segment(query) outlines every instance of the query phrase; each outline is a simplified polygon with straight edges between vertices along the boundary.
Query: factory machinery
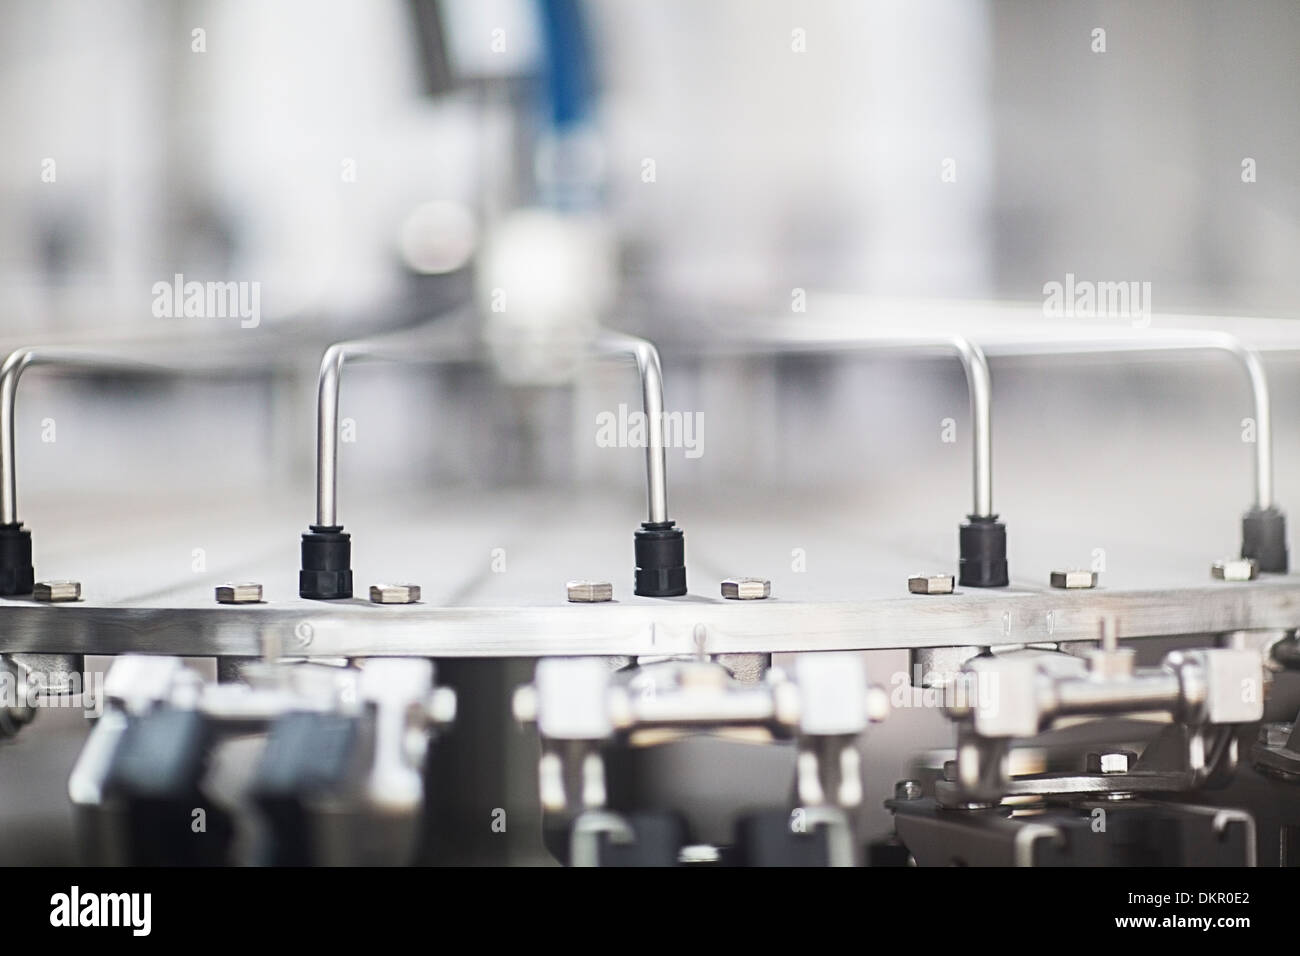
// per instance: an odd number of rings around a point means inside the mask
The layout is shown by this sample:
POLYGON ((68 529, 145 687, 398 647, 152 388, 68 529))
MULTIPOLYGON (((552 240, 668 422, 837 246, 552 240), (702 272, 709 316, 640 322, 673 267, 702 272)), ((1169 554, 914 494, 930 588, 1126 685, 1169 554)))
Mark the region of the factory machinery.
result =
MULTIPOLYGON (((300 539, 248 544, 271 558, 212 593, 183 589, 99 599, 93 587, 33 565, 33 533, 18 514, 15 421, 20 376, 34 366, 184 372, 175 356, 68 347, 17 349, 0 369, 0 677, 13 692, 0 712, 0 734, 29 735, 47 700, 74 694, 97 713, 67 784, 86 861, 119 864, 342 864, 463 862, 464 822, 444 809, 515 744, 487 734, 455 746, 457 730, 497 718, 529 742, 539 859, 577 866, 1289 865, 1300 855, 1300 723, 1263 721, 1274 685, 1299 664, 1300 584, 1289 574, 1284 516, 1274 498, 1270 396, 1260 353, 1226 332, 1125 329, 973 336, 804 325, 714 343, 721 352, 876 352, 906 362, 913 353, 954 354, 968 382, 973 493, 949 567, 915 568, 889 556, 847 577, 843 593, 806 597, 783 595, 780 580, 688 574, 685 529, 669 517, 661 357, 650 341, 609 331, 550 345, 565 362, 626 360, 635 366, 646 425, 646 515, 594 551, 625 557, 606 579, 572 579, 558 550, 553 577, 489 605, 467 605, 437 584, 353 580, 353 547, 365 548, 365 521, 345 525, 338 492, 341 381, 354 362, 477 362, 483 348, 472 321, 457 320, 328 347, 321 362, 317 395, 317 501, 300 539), (991 347, 1002 353, 1218 352, 1243 369, 1253 405, 1254 495, 1243 515, 1239 552, 1198 556, 1199 576, 1126 584, 1092 568, 1061 566, 1039 581, 1017 576, 1016 546, 1034 532, 1003 521, 993 506, 991 347), (702 736, 789 756, 778 791, 728 806, 724 825, 704 828, 652 782, 654 752, 702 736), (870 680, 863 651, 907 651, 915 691, 928 693, 951 726, 951 748, 919 755, 893 779, 870 779, 873 728, 891 721, 891 690, 870 680), (886 832, 863 831, 863 806, 882 794, 893 822, 886 832), (102 686, 80 685, 88 655, 112 659, 102 686), (503 662, 492 693, 454 678, 503 662), (216 659, 211 675, 187 665, 194 659, 216 659)), ((485 842, 507 827, 503 802, 472 807, 485 842)), ((412 575, 447 541, 411 541, 412 575)), ((692 550, 707 554, 719 522, 692 528, 692 550)), ((592 539, 612 530, 604 519, 581 530, 592 539)))

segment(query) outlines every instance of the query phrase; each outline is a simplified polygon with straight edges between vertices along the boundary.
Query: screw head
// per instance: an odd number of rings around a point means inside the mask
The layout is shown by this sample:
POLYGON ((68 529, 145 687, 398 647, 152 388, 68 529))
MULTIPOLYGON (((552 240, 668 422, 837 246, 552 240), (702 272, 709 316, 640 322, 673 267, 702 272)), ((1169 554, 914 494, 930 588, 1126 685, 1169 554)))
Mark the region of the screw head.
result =
POLYGON ((410 584, 381 584, 370 586, 369 593, 369 598, 371 602, 379 604, 409 604, 419 602, 421 594, 420 585, 410 584))
POLYGON ((1236 582, 1254 580, 1258 577, 1259 569, 1258 562, 1252 558, 1232 558, 1214 562, 1211 569, 1212 576, 1216 579, 1236 582))
POLYGON ((1066 589, 1087 589, 1096 588, 1098 581, 1098 574, 1092 571, 1072 569, 1074 570, 1059 570, 1050 572, 1050 585, 1055 588, 1066 589))
POLYGON ((894 790, 894 797, 896 800, 907 801, 918 799, 922 796, 922 785, 920 781, 913 779, 907 779, 896 782, 894 790))
POLYGON ((262 602, 263 589, 260 583, 242 582, 240 583, 229 583, 221 585, 216 588, 216 599, 219 603, 228 604, 237 604, 258 603, 262 602))
POLYGON ((37 582, 34 586, 33 595, 35 600, 45 602, 69 602, 81 600, 81 587, 80 582, 67 580, 37 582))
POLYGON ((612 601, 613 597, 612 584, 608 582, 595 581, 575 580, 566 583, 567 601, 577 603, 600 603, 612 601))
POLYGON ((950 574, 927 575, 923 574, 914 574, 909 577, 908 582, 909 592, 915 594, 951 594, 954 590, 954 576, 950 574))
POLYGON ((771 580, 753 577, 727 578, 721 582, 721 593, 724 598, 735 600, 758 600, 770 597, 771 591, 771 580))

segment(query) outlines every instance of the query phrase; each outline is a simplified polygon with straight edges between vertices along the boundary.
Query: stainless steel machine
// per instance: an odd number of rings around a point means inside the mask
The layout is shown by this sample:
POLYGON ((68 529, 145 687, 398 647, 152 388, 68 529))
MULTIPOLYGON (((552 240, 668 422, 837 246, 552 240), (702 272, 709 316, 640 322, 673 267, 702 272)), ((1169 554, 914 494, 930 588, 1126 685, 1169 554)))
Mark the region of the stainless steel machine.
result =
POLYGON ((1286 510, 1300 472, 1300 327, 1295 320, 1294 124, 1286 123, 1300 30, 1293 8, 1266 4, 1230 26, 1217 5, 1193 3, 1176 24, 1141 10, 1086 11, 1067 3, 736 3, 627 5, 561 0, 266 3, 38 5, 0 2, 0 48, 14 77, 0 103, 0 307, 0 863, 135 866, 1005 867, 1279 867, 1300 862, 1300 581, 1291 570, 1286 510), (1257 72, 1215 69, 1186 52, 1211 35, 1226 49, 1257 72))

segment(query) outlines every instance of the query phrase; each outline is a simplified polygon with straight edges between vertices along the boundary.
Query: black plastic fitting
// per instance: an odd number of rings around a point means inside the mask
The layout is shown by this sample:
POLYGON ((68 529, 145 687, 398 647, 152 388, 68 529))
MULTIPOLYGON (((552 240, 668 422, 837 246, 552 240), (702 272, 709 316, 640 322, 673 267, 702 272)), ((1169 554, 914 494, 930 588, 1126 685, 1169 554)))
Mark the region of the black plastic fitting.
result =
POLYGON ((302 534, 299 592, 302 598, 320 600, 351 598, 353 594, 350 542, 350 535, 342 531, 342 526, 323 526, 311 525, 309 533, 302 534))
POLYGON ((22 528, 21 522, 0 525, 0 594, 5 596, 31 594, 34 588, 34 570, 32 562, 32 548, 31 531, 22 528))
POLYGON ((958 585, 970 587, 1006 587, 1009 583, 1008 566, 1006 555, 1006 529, 1004 524, 998 521, 996 515, 986 517, 970 515, 967 522, 960 525, 959 534, 960 559, 958 585))
POLYGON ((659 522, 643 522, 641 528, 634 533, 636 566, 634 593, 641 596, 667 597, 687 594, 686 571, 684 557, 684 533, 671 521, 659 522))
POLYGON ((1286 538, 1285 516, 1278 508, 1271 507, 1266 509, 1253 508, 1244 515, 1242 521, 1242 540, 1241 557, 1256 559, 1260 571, 1272 573, 1287 573, 1289 565, 1289 559, 1286 538))

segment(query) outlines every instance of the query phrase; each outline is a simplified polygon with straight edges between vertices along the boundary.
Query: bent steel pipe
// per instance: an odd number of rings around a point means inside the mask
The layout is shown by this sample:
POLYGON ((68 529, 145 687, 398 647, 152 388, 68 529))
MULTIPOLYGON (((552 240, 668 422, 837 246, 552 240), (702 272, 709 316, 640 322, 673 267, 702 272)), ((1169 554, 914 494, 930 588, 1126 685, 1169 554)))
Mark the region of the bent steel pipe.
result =
POLYGON ((1180 349, 1218 351, 1231 357, 1244 372, 1250 389, 1255 421, 1253 504, 1243 517, 1242 557, 1254 558, 1263 572, 1285 573, 1289 566, 1286 539, 1285 517, 1274 501, 1274 473, 1270 394, 1267 377, 1259 351, 1245 344, 1235 335, 1227 332, 1153 329, 1140 331, 1131 336, 1117 335, 1115 330, 1099 330, 1095 336, 1074 330, 1064 337, 1018 343, 1020 352, 1047 354, 1123 351, 1156 352, 1180 349))
POLYGON ((1006 556, 1006 528, 993 509, 991 407, 991 377, 985 352, 977 343, 962 335, 943 333, 860 334, 835 326, 818 329, 783 330, 764 339, 768 343, 819 351, 835 352, 890 348, 905 349, 939 348, 953 351, 961 363, 968 387, 972 437, 972 508, 967 521, 959 527, 959 583, 966 587, 1000 587, 1010 584, 1006 556))
POLYGON ((74 348, 54 347, 21 347, 11 352, 0 366, 0 595, 30 594, 34 585, 30 531, 22 528, 17 512, 16 411, 18 386, 24 371, 32 366, 53 366, 94 369, 123 369, 139 371, 167 371, 163 366, 125 355, 74 348))
POLYGON ((629 335, 608 332, 600 335, 594 344, 601 355, 629 355, 635 360, 640 378, 644 414, 647 420, 648 432, 646 459, 648 522, 654 524, 668 523, 666 475, 666 452, 664 434, 664 410, 662 368, 657 348, 649 341, 629 335))
POLYGON ((820 329, 782 330, 776 334, 763 337, 765 344, 781 345, 816 351, 835 352, 880 349, 918 349, 937 348, 952 351, 960 361, 967 381, 972 435, 972 517, 990 520, 996 518, 993 505, 991 410, 991 377, 985 352, 977 343, 962 335, 943 333, 860 334, 837 327, 824 326, 820 329))
MULTIPOLYGON (((448 357, 443 354, 427 354, 413 358, 409 348, 394 340, 376 340, 335 343, 323 355, 318 380, 316 521, 303 536, 300 593, 303 598, 325 599, 351 597, 350 535, 344 533, 338 515, 338 459, 339 395, 344 365, 364 359, 384 359, 394 361, 434 361, 448 357)), ((648 519, 636 533, 636 593, 649 596, 671 596, 686 593, 683 533, 667 515, 666 454, 663 429, 663 380, 659 352, 649 341, 621 333, 603 332, 591 344, 596 354, 604 356, 625 355, 635 360, 640 378, 643 410, 647 420, 648 434, 646 461, 648 519)))

